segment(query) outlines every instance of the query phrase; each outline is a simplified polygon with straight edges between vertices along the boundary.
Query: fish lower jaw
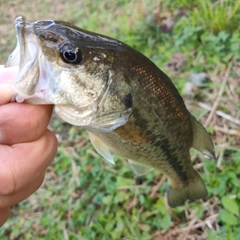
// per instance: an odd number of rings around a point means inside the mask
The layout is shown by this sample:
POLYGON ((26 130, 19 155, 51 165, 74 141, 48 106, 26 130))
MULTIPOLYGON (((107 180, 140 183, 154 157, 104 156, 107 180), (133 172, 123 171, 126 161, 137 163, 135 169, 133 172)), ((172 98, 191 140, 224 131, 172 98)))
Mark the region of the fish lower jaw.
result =
POLYGON ((13 97, 13 101, 19 102, 20 103, 25 102, 31 104, 55 104, 52 101, 44 99, 45 98, 35 95, 35 94, 30 96, 22 94, 16 93, 13 97))
POLYGON ((15 91, 15 93, 13 97, 13 101, 15 101, 21 103, 30 98, 30 97, 24 94, 19 94, 19 93, 15 91))
POLYGON ((86 111, 79 109, 75 109, 68 106, 60 105, 55 105, 55 111, 57 115, 65 121, 71 124, 78 126, 89 126, 93 120, 92 111, 86 111))
POLYGON ((16 95, 15 96, 15 100, 14 98, 15 101, 20 103, 23 102, 25 101, 23 100, 27 99, 23 96, 18 94, 16 95))
POLYGON ((37 90, 32 94, 29 94, 28 88, 27 87, 25 88, 20 87, 16 84, 13 84, 12 88, 13 88, 14 93, 15 93, 13 97, 14 101, 21 103, 21 102, 25 102, 31 104, 54 104, 49 97, 48 98, 47 92, 45 89, 37 90))

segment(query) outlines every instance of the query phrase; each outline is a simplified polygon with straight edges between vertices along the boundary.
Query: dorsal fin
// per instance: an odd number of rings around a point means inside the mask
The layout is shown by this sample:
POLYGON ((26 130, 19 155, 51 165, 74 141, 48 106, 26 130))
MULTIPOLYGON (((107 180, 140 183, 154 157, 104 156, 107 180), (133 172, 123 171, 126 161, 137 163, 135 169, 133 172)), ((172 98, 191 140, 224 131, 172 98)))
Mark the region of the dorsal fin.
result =
POLYGON ((193 140, 192 147, 206 155, 211 158, 216 159, 214 151, 214 148, 211 137, 210 136, 207 132, 205 128, 203 127, 201 123, 196 120, 195 117, 191 116, 192 123, 193 129, 193 140))
POLYGON ((113 155, 108 147, 103 143, 99 137, 95 135, 91 132, 88 131, 89 137, 92 144, 98 153, 102 156, 103 156, 106 161, 112 164, 115 164, 113 157, 113 155))

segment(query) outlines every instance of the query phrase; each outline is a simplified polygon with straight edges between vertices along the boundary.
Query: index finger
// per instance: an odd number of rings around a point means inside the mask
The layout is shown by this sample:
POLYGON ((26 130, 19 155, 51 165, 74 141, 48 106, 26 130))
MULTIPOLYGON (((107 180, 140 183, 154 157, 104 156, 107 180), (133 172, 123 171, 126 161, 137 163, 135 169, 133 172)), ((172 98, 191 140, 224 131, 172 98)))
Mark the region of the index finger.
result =
MULTIPOLYGON (((26 188, 29 184, 33 182, 40 177, 41 177, 50 163, 54 158, 56 154, 58 143, 57 145, 57 140, 54 134, 48 130, 47 129, 43 135, 35 141, 28 143, 21 143, 10 146, 4 145, 0 145, 1 156, 0 161, 0 197, 13 195, 26 188)), ((2 201, 1 203, 1 207, 5 207, 2 201)))

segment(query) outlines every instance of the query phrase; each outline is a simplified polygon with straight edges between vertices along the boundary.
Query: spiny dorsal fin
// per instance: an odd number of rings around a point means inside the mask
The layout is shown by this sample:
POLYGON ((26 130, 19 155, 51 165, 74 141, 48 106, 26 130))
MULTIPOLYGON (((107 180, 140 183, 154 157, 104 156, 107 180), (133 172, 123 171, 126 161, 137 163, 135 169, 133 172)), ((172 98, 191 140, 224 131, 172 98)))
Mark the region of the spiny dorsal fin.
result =
POLYGON ((128 160, 131 167, 135 174, 139 176, 142 175, 143 175, 152 170, 154 169, 150 167, 148 167, 148 166, 137 163, 131 160, 128 160))
POLYGON ((169 186, 167 193, 167 197, 169 206, 174 208, 175 207, 179 206, 184 205, 185 201, 188 200, 193 201, 207 197, 207 191, 203 181, 202 180, 198 173, 196 171, 197 175, 196 180, 192 182, 191 182, 187 185, 180 188, 175 188, 170 185, 169 186))
POLYGON ((110 164, 115 164, 112 153, 111 152, 109 148, 101 141, 99 137, 88 131, 89 137, 92 144, 98 153, 102 156, 103 156, 106 161, 112 163, 110 164))
POLYGON ((211 137, 210 136, 207 132, 205 128, 203 127, 201 123, 196 120, 195 117, 191 116, 192 123, 193 129, 193 140, 192 147, 206 155, 211 158, 216 159, 214 151, 214 148, 211 137))

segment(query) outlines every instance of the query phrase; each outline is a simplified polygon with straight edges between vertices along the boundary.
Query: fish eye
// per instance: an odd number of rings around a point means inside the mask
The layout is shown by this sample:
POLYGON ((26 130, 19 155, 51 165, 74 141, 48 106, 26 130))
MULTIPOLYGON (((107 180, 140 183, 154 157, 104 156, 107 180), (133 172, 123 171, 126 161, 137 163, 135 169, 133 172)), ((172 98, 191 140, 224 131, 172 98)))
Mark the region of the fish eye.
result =
POLYGON ((62 59, 65 63, 78 64, 81 62, 82 58, 82 54, 79 50, 78 48, 74 49, 69 49, 63 48, 61 49, 60 50, 60 55, 62 59))

